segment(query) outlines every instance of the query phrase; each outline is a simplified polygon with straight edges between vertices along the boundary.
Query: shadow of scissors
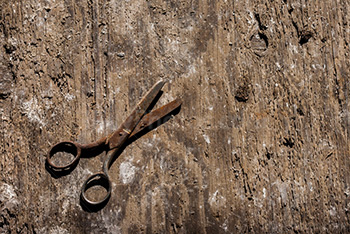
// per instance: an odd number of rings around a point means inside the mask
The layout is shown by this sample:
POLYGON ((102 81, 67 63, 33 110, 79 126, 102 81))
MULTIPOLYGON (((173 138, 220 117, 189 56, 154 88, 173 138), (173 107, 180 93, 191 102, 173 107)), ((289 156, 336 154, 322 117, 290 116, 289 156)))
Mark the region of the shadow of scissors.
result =
POLYGON ((108 171, 115 159, 128 144, 128 140, 136 137, 156 123, 163 120, 168 115, 181 106, 181 100, 177 99, 151 112, 147 113, 153 106, 165 82, 159 80, 142 99, 126 120, 122 123, 118 129, 108 136, 102 138, 91 144, 80 144, 76 142, 67 141, 58 143, 51 148, 47 156, 46 161, 47 167, 51 170, 62 173, 70 171, 76 167, 82 154, 90 154, 88 153, 98 154, 104 151, 108 152, 107 153, 103 166, 102 171, 92 175, 85 182, 82 187, 80 197, 82 205, 87 206, 89 210, 92 209, 99 209, 106 205, 111 195, 111 183, 108 171), (74 159, 67 164, 63 165, 57 165, 52 161, 53 156, 60 152, 65 152, 74 155, 74 159), (90 188, 96 187, 97 186, 102 186, 106 191, 102 199, 94 200, 89 199, 86 193, 90 188))

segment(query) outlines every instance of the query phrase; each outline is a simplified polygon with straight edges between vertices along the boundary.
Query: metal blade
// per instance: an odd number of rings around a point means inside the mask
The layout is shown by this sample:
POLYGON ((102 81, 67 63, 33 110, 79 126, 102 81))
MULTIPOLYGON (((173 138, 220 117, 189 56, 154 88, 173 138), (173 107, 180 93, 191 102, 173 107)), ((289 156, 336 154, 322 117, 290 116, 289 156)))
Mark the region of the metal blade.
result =
MULTIPOLYGON (((135 128, 130 136, 131 137, 135 135, 149 127, 159 121, 166 116, 178 108, 182 103, 179 98, 151 112, 144 116, 135 128)), ((166 121, 167 120, 163 120, 159 125, 166 121)))
POLYGON ((122 125, 110 136, 108 141, 110 149, 117 147, 124 143, 125 141, 133 131, 136 126, 144 115, 146 111, 158 94, 165 83, 164 81, 158 81, 142 99, 136 107, 122 125))

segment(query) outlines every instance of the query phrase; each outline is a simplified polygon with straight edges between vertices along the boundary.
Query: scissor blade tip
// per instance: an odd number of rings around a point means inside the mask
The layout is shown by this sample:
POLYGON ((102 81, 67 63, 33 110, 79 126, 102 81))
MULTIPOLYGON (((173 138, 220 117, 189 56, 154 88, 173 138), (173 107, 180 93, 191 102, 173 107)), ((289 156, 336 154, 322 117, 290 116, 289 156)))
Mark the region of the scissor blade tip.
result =
POLYGON ((167 81, 161 80, 157 82, 154 87, 156 87, 160 89, 163 87, 166 82, 167 81))

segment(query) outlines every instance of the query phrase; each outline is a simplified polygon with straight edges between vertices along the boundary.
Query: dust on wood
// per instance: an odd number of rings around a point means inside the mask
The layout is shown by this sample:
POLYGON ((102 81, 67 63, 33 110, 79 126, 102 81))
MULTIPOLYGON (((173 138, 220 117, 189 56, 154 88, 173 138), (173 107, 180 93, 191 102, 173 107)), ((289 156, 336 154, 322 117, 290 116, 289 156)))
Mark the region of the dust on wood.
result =
POLYGON ((349 232, 350 159, 349 42, 349 1, 197 1, 159 1, 155 0, 105 1, 14 1, 2 0, 1 5, 0 32, 0 99, 1 131, 0 232, 17 233, 139 233, 228 233, 349 232), (51 145, 63 140, 76 140, 82 143, 91 142, 113 131, 125 118, 140 98, 160 77, 168 82, 161 106, 181 95, 183 101, 182 110, 175 118, 139 139, 126 149, 111 169, 113 185, 113 195, 105 208, 95 213, 85 212, 79 204, 79 189, 88 176, 100 170, 103 156, 81 160, 79 166, 69 175, 55 179, 45 169, 45 157, 51 145))

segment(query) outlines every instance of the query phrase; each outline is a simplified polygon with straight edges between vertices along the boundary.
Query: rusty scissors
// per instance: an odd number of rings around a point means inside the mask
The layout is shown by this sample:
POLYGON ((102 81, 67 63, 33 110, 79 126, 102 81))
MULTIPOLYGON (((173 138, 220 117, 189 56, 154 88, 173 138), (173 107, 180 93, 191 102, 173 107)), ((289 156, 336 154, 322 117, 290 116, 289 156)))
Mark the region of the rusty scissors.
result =
POLYGON ((150 89, 148 93, 144 96, 136 107, 118 129, 108 136, 102 138, 91 144, 80 144, 76 142, 67 141, 58 143, 51 148, 47 156, 46 161, 49 168, 59 171, 69 170, 77 165, 82 154, 86 154, 101 149, 107 152, 105 160, 103 164, 102 171, 92 175, 85 182, 82 187, 80 197, 82 202, 91 206, 106 204, 110 197, 112 188, 108 171, 114 161, 119 150, 123 150, 126 147, 128 139, 165 117, 181 106, 181 100, 177 99, 151 112, 147 113, 157 98, 165 82, 163 81, 159 81, 150 89), (58 152, 67 152, 73 155, 74 157, 67 165, 56 165, 51 158, 58 152), (104 196, 96 201, 89 199, 86 194, 86 190, 96 186, 101 186, 105 188, 104 196))

